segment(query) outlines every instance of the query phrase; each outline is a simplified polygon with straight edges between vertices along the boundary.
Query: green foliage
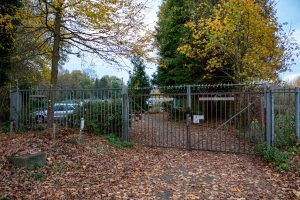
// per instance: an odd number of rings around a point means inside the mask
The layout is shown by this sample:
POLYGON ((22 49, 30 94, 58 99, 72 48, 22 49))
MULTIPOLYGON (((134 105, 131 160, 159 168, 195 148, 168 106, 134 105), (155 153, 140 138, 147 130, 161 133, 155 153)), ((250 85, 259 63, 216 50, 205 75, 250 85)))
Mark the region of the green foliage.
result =
POLYGON ((1 132, 5 133, 9 133, 10 129, 10 122, 8 122, 10 121, 6 122, 0 125, 0 134, 1 132))
POLYGON ((15 36, 13 32, 14 32, 16 27, 19 23, 19 21, 16 16, 17 16, 17 11, 19 6, 20 8, 21 4, 22 3, 18 0, 2 0, 0 4, 0 87, 4 86, 7 81, 8 83, 9 79, 9 73, 12 67, 11 59, 13 51, 14 45, 15 36))
POLYGON ((104 130, 104 128, 99 122, 91 121, 87 121, 85 127, 87 131, 87 132, 92 133, 97 133, 95 134, 99 135, 103 134, 104 130))
MULTIPOLYGON (((145 88, 150 87, 150 81, 149 77, 146 73, 145 71, 146 67, 142 59, 138 57, 134 57, 131 61, 134 67, 133 69, 133 73, 130 76, 128 83, 128 87, 131 88, 145 88)), ((149 92, 150 94, 150 91, 149 92)))
MULTIPOLYGON (((97 101, 85 103, 80 107, 75 110, 75 115, 78 116, 84 116, 85 120, 85 126, 88 132, 95 133, 99 135, 104 134, 110 133, 114 133, 120 135, 122 130, 122 101, 119 99, 112 101, 97 101)), ((80 122, 80 118, 76 117, 75 122, 75 126, 79 126, 80 122)))
POLYGON ((274 149, 272 147, 268 147, 268 146, 264 144, 261 144, 257 146, 256 149, 256 150, 260 156, 261 156, 264 161, 268 162, 272 162, 274 159, 274 149))
POLYGON ((44 174, 39 172, 35 172, 31 171, 30 174, 31 177, 36 181, 41 180, 44 176, 44 174))
POLYGON ((130 94, 136 95, 138 94, 140 96, 132 97, 133 101, 132 102, 133 104, 131 112, 136 113, 143 113, 143 112, 148 110, 148 106, 146 102, 149 97, 148 95, 149 95, 151 91, 150 84, 150 79, 148 75, 146 74, 145 69, 146 67, 142 59, 138 57, 134 57, 131 61, 134 67, 133 69, 133 73, 131 74, 130 75, 128 83, 128 87, 130 88, 129 93, 130 94), (144 89, 139 89, 142 88, 144 89))
POLYGON ((110 133, 112 134, 105 135, 104 137, 106 140, 117 148, 123 148, 121 147, 128 148, 133 146, 132 143, 125 141, 123 141, 118 137, 114 134, 110 133))
POLYGON ((68 70, 64 70, 60 72, 58 76, 58 81, 57 86, 62 89, 92 89, 94 84, 93 80, 92 79, 88 74, 83 72, 79 70, 74 70, 70 72, 68 70))
POLYGON ((107 76, 104 76, 100 79, 96 79, 94 84, 94 88, 97 89, 110 89, 108 88, 121 89, 123 87, 123 83, 122 80, 115 76, 111 76, 105 75, 107 76))
POLYGON ((35 163, 33 166, 28 169, 28 170, 33 171, 31 170, 35 170, 39 168, 43 167, 43 164, 39 163, 35 163))
POLYGON ((205 73, 222 72, 233 82, 249 82, 265 80, 269 81, 278 79, 278 72, 286 70, 293 62, 292 56, 297 55, 298 48, 298 44, 292 41, 289 36, 284 33, 281 25, 277 22, 277 18, 272 14, 274 9, 270 3, 255 1, 257 0, 222 0, 217 6, 211 7, 211 5, 206 3, 201 5, 202 9, 196 12, 202 16, 196 20, 191 20, 186 24, 193 33, 191 38, 183 40, 183 44, 177 49, 182 53, 187 56, 194 59, 206 59, 205 73), (201 15, 204 9, 212 9, 209 15, 201 15))
POLYGON ((227 82, 226 78, 222 72, 205 72, 204 69, 207 64, 207 58, 202 59, 200 58, 189 58, 177 50, 182 43, 182 41, 189 41, 192 36, 192 32, 186 25, 187 22, 198 19, 203 13, 201 12, 210 12, 206 10, 201 10, 200 3, 206 3, 213 5, 218 1, 196 0, 187 0, 183 1, 179 0, 164 0, 160 9, 158 16, 158 20, 155 37, 156 41, 156 45, 158 48, 160 57, 158 70, 154 77, 153 83, 159 85, 177 85, 184 84, 207 83, 214 83, 227 82))
POLYGON ((262 144, 264 145, 259 145, 256 150, 257 150, 258 154, 261 156, 264 161, 269 162, 273 162, 276 169, 280 171, 281 170, 287 171, 290 169, 291 165, 291 152, 287 151, 281 151, 278 149, 273 147, 269 147, 269 146, 262 144))
POLYGON ((287 115, 283 116, 276 116, 275 129, 275 146, 279 149, 288 149, 288 148, 293 146, 296 145, 297 141, 297 138, 295 132, 295 119, 294 115, 287 115), (279 121, 279 125, 278 127, 278 123, 279 121))

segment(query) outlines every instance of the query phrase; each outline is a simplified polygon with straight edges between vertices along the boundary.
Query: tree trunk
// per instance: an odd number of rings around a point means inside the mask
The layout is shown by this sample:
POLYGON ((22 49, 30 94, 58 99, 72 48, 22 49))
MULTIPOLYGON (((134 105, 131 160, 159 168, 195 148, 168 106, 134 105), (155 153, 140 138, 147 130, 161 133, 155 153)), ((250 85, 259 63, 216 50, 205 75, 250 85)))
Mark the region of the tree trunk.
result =
POLYGON ((55 91, 57 84, 58 69, 58 65, 60 58, 60 51, 61 31, 61 13, 58 9, 55 14, 54 29, 54 40, 52 52, 52 56, 51 73, 51 78, 50 89, 48 99, 48 107, 47 122, 47 126, 48 128, 52 128, 54 120, 54 109, 53 111, 54 105, 54 97, 55 91))

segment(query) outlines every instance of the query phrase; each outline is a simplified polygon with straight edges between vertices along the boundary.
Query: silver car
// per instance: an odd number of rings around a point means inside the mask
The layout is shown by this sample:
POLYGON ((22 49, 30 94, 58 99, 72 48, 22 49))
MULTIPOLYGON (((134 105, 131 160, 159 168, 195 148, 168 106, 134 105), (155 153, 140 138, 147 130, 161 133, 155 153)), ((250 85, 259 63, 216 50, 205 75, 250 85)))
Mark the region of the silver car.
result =
MULTIPOLYGON (((55 105, 54 103, 54 109, 53 107, 54 113, 54 120, 58 121, 66 118, 74 113, 75 107, 73 104, 60 103, 56 103, 55 105)), ((44 109, 40 111, 37 111, 32 114, 35 116, 33 116, 37 123, 43 123, 47 121, 47 108, 44 109)))

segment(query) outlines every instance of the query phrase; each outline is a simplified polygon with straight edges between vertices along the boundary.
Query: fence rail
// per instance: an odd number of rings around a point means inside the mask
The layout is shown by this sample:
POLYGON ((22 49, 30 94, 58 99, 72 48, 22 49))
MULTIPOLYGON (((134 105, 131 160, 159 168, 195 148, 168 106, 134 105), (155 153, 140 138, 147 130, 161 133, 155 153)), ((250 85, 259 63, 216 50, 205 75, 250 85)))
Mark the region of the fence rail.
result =
POLYGON ((48 119, 47 109, 50 95, 53 95, 54 120, 57 126, 68 128, 79 128, 81 117, 85 120, 86 128, 90 131, 100 133, 114 133, 126 140, 138 142, 149 146, 172 147, 218 151, 224 151, 246 153, 252 153, 256 144, 264 142, 273 146, 281 146, 300 138, 300 88, 268 88, 263 84, 223 84, 221 85, 199 85, 149 88, 133 88, 90 90, 16 90, 10 92, 10 110, 11 120, 15 121, 16 127, 20 130, 38 130, 46 127, 48 119), (288 136, 286 141, 281 140, 288 136))

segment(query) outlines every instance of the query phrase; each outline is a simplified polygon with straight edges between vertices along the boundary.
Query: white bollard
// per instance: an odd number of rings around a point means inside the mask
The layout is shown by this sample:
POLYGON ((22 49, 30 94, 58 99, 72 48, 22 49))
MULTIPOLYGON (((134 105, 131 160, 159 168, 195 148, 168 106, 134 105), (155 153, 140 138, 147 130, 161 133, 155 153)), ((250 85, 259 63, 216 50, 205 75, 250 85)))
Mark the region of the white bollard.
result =
POLYGON ((83 143, 83 137, 82 132, 84 128, 84 118, 81 118, 80 129, 80 135, 79 142, 80 144, 83 143))

